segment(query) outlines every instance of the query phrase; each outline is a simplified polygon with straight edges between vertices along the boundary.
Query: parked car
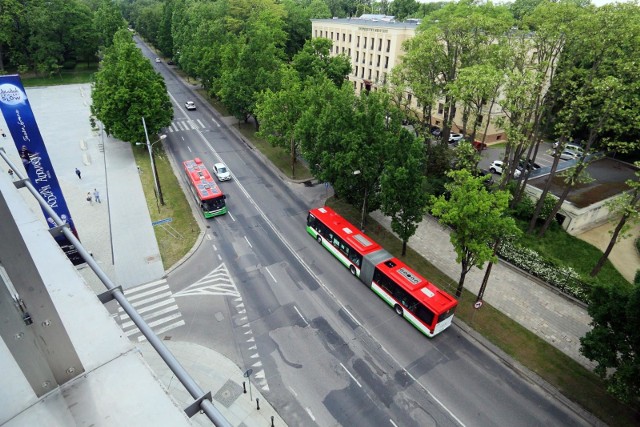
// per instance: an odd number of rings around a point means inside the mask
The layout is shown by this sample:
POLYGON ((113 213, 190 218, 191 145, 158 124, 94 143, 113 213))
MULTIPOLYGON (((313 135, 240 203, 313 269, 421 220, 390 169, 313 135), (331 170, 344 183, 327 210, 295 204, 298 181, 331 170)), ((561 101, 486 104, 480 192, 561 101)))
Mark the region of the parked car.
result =
POLYGON ((560 159, 563 160, 572 160, 577 159, 582 156, 577 152, 570 150, 564 149, 560 155, 560 159))
POLYGON ((584 154, 584 150, 581 146, 573 144, 566 144, 564 148, 565 150, 569 150, 577 153, 581 156, 585 155, 584 154))
POLYGON ((456 144, 465 136, 459 133, 452 133, 454 132, 450 133, 450 134, 448 142, 451 144, 456 144))
POLYGON ((493 177, 491 172, 489 170, 483 169, 478 169, 477 171, 477 175, 485 178, 484 183, 486 187, 491 187, 494 183, 493 177))
POLYGON ((162 60, 158 57, 156 57, 155 60, 156 63, 160 63, 161 61, 162 60))
POLYGON ((472 144, 473 144, 473 146, 477 151, 481 151, 487 148, 487 144, 477 140, 474 140, 472 144))
POLYGON ((431 126, 430 131, 431 134, 436 137, 440 137, 442 132, 440 128, 437 126, 431 126))
POLYGON ((172 60, 170 60, 166 63, 169 65, 175 65, 175 62, 172 60))
POLYGON ((529 171, 539 169, 541 168, 541 166, 531 160, 527 160, 521 159, 519 162, 518 168, 522 170, 526 170, 529 171))
POLYGON ((188 110, 196 110, 196 106, 194 102, 192 101, 187 101, 185 104, 185 108, 188 110))
POLYGON ((228 168, 227 168, 225 164, 221 163, 215 163, 213 166, 213 171, 219 181, 226 181, 231 179, 231 175, 228 168))
MULTIPOLYGON (((498 160, 494 160, 491 164, 489 168, 489 169, 492 173, 501 174, 503 173, 503 169, 506 169, 504 164, 503 161, 498 160)), ((521 171, 517 168, 514 173, 514 178, 519 178, 520 174, 521 176, 521 171)))

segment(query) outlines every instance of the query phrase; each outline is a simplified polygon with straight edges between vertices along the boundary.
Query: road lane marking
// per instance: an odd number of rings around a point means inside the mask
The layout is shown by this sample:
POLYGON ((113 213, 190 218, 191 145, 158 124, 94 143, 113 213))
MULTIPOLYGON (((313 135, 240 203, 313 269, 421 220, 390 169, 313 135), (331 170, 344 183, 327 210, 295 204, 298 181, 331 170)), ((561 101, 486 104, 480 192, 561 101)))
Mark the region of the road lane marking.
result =
POLYGON ((249 247, 253 249, 253 248, 248 238, 246 237, 248 236, 244 236, 245 239, 249 246, 249 247))
POLYGON ((270 271, 269 271, 268 267, 265 267, 265 269, 269 275, 275 283, 279 283, 277 281, 270 271))
POLYGON ((311 408, 305 407, 305 409, 308 414, 312 420, 313 421, 315 421, 316 420, 310 409, 311 408))
POLYGON ((341 362, 340 365, 360 388, 362 387, 358 380, 353 376, 345 366, 344 366, 341 362))
POLYGON ((344 306, 341 306, 342 308, 351 318, 358 326, 362 326, 360 324, 350 311, 344 306))
POLYGON ((300 316, 307 326, 309 326, 309 324, 305 318, 294 304, 294 308, 298 314, 300 316))

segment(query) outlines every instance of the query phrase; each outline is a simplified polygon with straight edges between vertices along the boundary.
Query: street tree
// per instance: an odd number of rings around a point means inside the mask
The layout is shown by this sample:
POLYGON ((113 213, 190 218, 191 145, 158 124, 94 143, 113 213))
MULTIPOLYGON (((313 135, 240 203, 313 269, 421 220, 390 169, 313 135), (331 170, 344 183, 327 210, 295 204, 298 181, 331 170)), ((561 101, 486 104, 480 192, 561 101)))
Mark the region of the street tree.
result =
POLYGON ((114 36, 112 45, 107 49, 100 69, 96 75, 92 93, 92 114, 103 123, 105 132, 119 139, 130 142, 141 142, 145 140, 145 134, 141 119, 144 117, 149 133, 157 133, 162 128, 170 125, 173 115, 173 109, 162 76, 158 74, 133 41, 130 32, 126 29, 120 29, 114 36))
POLYGON ((295 169, 299 148, 299 143, 295 136, 295 128, 305 109, 303 86, 297 71, 287 64, 283 64, 281 73, 282 77, 282 89, 275 91, 268 89, 259 94, 255 109, 255 113, 261 124, 260 130, 256 135, 265 139, 272 145, 282 147, 289 151, 291 160, 291 173, 295 178, 295 169))
POLYGON ((307 41, 302 49, 293 58, 292 65, 299 74, 302 81, 306 80, 308 77, 324 75, 334 83, 338 87, 342 85, 351 71, 351 63, 349 58, 345 54, 331 55, 332 40, 324 38, 314 38, 307 41))
POLYGON ((616 243, 622 239, 630 237, 626 233, 632 224, 637 224, 640 220, 640 162, 635 162, 636 171, 635 175, 635 179, 630 179, 625 182, 630 187, 629 191, 614 199, 606 204, 614 218, 618 220, 617 224, 611 234, 611 238, 607 247, 598 261, 590 273, 591 276, 596 276, 600 271, 604 265, 616 243))
POLYGON ((484 185, 484 177, 475 177, 467 170, 449 171, 448 175, 453 181, 445 185, 448 194, 431 198, 431 212, 441 224, 451 228, 450 240, 457 254, 456 260, 461 266, 461 271, 456 292, 457 297, 461 296, 466 275, 474 266, 482 269, 486 261, 497 262, 497 258, 491 244, 499 238, 508 238, 517 236, 520 232, 513 218, 508 215, 510 193, 503 190, 488 192, 484 185))
POLYGON ((97 32, 99 46, 108 47, 112 44, 115 33, 119 30, 127 27, 125 20, 124 20, 120 11, 115 3, 109 0, 102 0, 94 16, 94 26, 97 32))
POLYGON ((426 179, 423 172, 425 163, 423 145, 421 141, 404 128, 400 128, 396 144, 391 144, 387 159, 380 180, 381 211, 386 215, 391 217, 391 228, 403 242, 402 249, 402 257, 406 254, 407 241, 414 235, 419 224, 423 219, 427 209, 428 195, 424 188, 426 179))
POLYGON ((626 288, 608 285, 598 285, 593 288, 587 313, 593 318, 591 324, 593 328, 580 339, 581 346, 580 351, 585 357, 597 363, 594 372, 606 381, 608 392, 625 402, 632 403, 636 407, 640 396, 640 286, 634 286, 626 288))

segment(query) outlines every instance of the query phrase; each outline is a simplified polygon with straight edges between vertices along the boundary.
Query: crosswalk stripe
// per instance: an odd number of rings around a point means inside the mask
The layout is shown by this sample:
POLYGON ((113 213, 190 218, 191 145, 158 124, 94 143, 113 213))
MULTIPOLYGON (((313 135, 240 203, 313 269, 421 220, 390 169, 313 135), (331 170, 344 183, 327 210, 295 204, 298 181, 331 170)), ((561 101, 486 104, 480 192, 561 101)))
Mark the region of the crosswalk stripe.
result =
MULTIPOLYGON (((137 310, 138 313, 141 314, 145 313, 149 311, 163 306, 171 304, 175 304, 175 298, 171 298, 166 300, 158 302, 158 303, 147 306, 137 310)), ((120 316, 121 321, 124 321, 130 318, 129 317, 126 313, 120 316)))
MULTIPOLYGON (((170 297, 172 293, 168 291, 150 298, 148 298, 134 302, 131 303, 136 309, 150 302, 161 299, 165 297, 170 297)), ((123 308, 119 308, 118 312, 124 312, 123 308)))
POLYGON ((134 288, 125 290, 124 293, 127 296, 131 294, 134 294, 143 290, 162 284, 167 284, 166 279, 162 279, 147 283, 143 285, 137 286, 134 288))
MULTIPOLYGON (((154 312, 142 317, 148 324, 150 319, 154 319, 160 316, 164 315, 168 313, 177 311, 177 306, 174 306, 167 309, 156 312, 154 312)), ((137 329, 133 321, 127 321, 129 322, 124 322, 121 326, 123 330, 127 329, 132 327, 137 329)), ((178 312, 177 314, 171 315, 179 317, 182 315, 178 312)), ((172 319, 176 317, 171 317, 170 320, 174 320, 172 319)))
POLYGON ((168 285, 166 283, 165 285, 157 287, 157 288, 149 290, 130 296, 127 297, 130 302, 132 302, 148 296, 151 295, 161 292, 166 291, 170 289, 168 285))
MULTIPOLYGON (((171 316, 168 316, 157 320, 153 322, 148 323, 148 326, 152 328, 156 326, 161 325, 167 322, 169 322, 176 319, 181 318, 180 312, 171 316)), ((140 330, 137 327, 125 332, 125 334, 127 337, 134 334, 140 330)))
MULTIPOLYGON (((178 305, 171 305, 171 306, 144 316, 142 316, 145 321, 149 318, 164 314, 168 312, 179 311, 178 305)), ((122 323, 121 325, 123 328, 128 327, 132 324, 134 324, 132 320, 127 316, 121 316, 124 317, 120 319, 122 323)), ((158 304, 157 306, 162 307, 160 306, 170 304, 175 301, 167 301, 165 304, 163 301, 162 305, 158 304)), ((157 307, 153 307, 145 310, 144 312, 148 312, 157 307)), ((141 311, 138 313, 142 315, 141 311)))

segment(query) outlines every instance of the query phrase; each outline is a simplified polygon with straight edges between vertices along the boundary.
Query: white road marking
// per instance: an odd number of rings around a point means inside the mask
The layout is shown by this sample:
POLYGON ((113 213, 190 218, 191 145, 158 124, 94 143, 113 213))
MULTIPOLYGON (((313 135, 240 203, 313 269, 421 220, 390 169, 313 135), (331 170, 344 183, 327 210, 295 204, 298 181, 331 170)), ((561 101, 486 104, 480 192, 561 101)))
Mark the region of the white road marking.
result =
POLYGON ((249 247, 253 249, 253 248, 249 240, 245 235, 244 237, 245 239, 249 246, 249 247))
POLYGON ((313 421, 315 421, 316 420, 310 409, 311 408, 306 407, 305 409, 308 414, 312 420, 313 421))
POLYGON ((232 221, 236 222, 234 221, 236 221, 232 214, 229 212, 227 213, 230 218, 231 216, 232 221))
POLYGON ((191 154, 192 151, 190 147, 191 146, 187 146, 188 149, 191 154))
POLYGON ((349 315, 356 324, 360 326, 360 324, 354 316, 350 312, 345 306, 341 306, 344 311, 349 315))
POLYGON ((299 395, 297 393, 291 386, 287 387, 291 390, 292 394, 296 397, 299 395))
POLYGON ((361 385, 358 381, 349 371, 341 362, 340 365, 347 373, 359 387, 363 387, 361 385))
POLYGON ((300 316, 307 326, 309 326, 309 324, 305 318, 294 304, 294 308, 298 314, 300 316))
POLYGON ((268 267, 265 267, 265 269, 274 282, 274 283, 278 283, 274 276, 272 274, 269 270, 268 267))
POLYGON ((217 127, 220 127, 220 124, 212 117, 211 116, 211 120, 215 123, 217 127))
POLYGON ((389 419, 390 423, 395 427, 398 427, 396 423, 391 419, 389 419))

